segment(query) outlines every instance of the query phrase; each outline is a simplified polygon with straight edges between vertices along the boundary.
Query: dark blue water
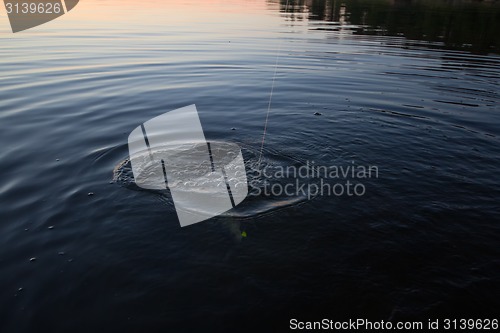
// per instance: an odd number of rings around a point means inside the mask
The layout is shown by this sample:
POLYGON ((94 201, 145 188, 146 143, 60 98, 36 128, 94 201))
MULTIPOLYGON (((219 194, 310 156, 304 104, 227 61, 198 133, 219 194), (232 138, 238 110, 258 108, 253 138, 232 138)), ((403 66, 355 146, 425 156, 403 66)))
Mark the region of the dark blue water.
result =
MULTIPOLYGON (((0 29, 0 203, 0 266, 0 332, 189 332, 288 331, 290 319, 308 320, 362 318, 377 320, 425 320, 429 318, 492 318, 499 315, 500 237, 500 106, 499 5, 494 3, 434 4, 426 2, 314 1, 295 2, 291 7, 274 1, 212 3, 87 1, 61 19, 23 33, 11 34, 6 23, 0 29), (279 60, 262 164, 271 170, 313 162, 322 166, 377 165, 379 177, 361 180, 367 192, 360 196, 259 195, 250 197, 232 212, 189 227, 180 228, 171 198, 165 193, 141 190, 132 182, 126 138, 133 129, 158 114, 196 103, 207 140, 237 143, 242 148, 250 178, 262 186, 262 179, 251 178, 259 167, 257 162, 277 55, 279 60)), ((318 183, 318 179, 301 179, 306 184, 318 183)))

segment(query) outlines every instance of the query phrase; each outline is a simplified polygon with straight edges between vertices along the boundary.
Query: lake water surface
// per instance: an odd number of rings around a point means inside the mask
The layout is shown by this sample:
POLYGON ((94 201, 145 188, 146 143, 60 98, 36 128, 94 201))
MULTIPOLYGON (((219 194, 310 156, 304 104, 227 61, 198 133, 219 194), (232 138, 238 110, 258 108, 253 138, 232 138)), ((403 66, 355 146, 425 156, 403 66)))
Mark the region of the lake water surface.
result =
MULTIPOLYGON (((289 330, 289 320, 353 319, 425 321, 436 318, 491 318, 499 315, 500 238, 500 4, 496 2, 347 0, 343 1, 263 1, 108 1, 88 0, 59 19, 28 31, 12 34, 4 11, 0 11, 0 245, 0 332, 283 332, 289 330), (376 166, 377 177, 351 180, 364 186, 364 195, 311 195, 310 190, 295 196, 254 194, 232 212, 189 227, 181 228, 169 193, 141 190, 134 184, 128 160, 127 137, 133 129, 155 116, 196 103, 207 140, 236 143, 242 148, 249 178, 262 190, 263 180, 255 175, 274 72, 275 86, 261 163, 268 170, 307 165, 336 166, 376 166)), ((320 183, 316 177, 299 180, 307 185, 320 183)), ((289 182, 273 174, 270 183, 289 182)), ((330 184, 346 180, 329 179, 330 184)))

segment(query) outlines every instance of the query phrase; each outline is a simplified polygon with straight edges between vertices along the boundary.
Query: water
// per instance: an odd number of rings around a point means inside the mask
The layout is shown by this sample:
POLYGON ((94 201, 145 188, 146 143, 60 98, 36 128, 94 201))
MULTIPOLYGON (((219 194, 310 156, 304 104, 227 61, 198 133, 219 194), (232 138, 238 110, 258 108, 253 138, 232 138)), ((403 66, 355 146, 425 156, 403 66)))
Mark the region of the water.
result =
MULTIPOLYGON (((426 320, 430 318, 492 318, 500 307, 496 293, 500 277, 499 222, 500 87, 499 6, 495 2, 305 1, 294 2, 285 14, 285 1, 183 2, 88 0, 58 20, 23 33, 11 34, 3 11, 0 30, 0 105, 1 233, 1 332, 127 331, 287 331, 290 319, 308 320, 362 318, 377 320, 426 320), (250 184, 261 190, 266 185, 257 162, 278 47, 281 51, 262 164, 269 171, 291 166, 378 166, 379 176, 360 180, 367 190, 363 196, 281 195, 251 195, 235 210, 192 227, 180 228, 169 193, 141 190, 134 185, 128 161, 127 135, 142 123, 165 112, 196 103, 207 140, 237 143, 245 156, 250 184)), ((291 178, 272 176, 269 182, 286 184, 291 178)), ((318 184, 319 178, 300 179, 305 184, 318 184)))

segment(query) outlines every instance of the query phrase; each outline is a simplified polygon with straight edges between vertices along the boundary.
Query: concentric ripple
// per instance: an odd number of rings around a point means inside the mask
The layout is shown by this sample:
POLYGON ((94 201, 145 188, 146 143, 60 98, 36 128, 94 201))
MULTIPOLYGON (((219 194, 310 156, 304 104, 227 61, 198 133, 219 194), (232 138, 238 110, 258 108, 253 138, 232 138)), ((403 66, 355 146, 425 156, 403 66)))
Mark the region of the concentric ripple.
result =
MULTIPOLYGON (((251 218, 305 202, 312 196, 307 190, 310 187, 305 187, 306 190, 292 194, 277 190, 276 189, 284 188, 286 184, 295 184, 294 175, 280 172, 291 167, 295 168, 308 167, 304 162, 271 149, 265 149, 262 157, 259 162, 259 152, 257 148, 247 145, 240 145, 244 157, 247 180, 249 189, 247 198, 239 205, 235 208, 222 215, 233 218, 251 218)), ((146 190, 139 187, 135 182, 134 176, 131 165, 130 158, 127 156, 117 163, 113 171, 113 181, 117 184, 131 190, 138 191, 144 191, 158 194, 166 202, 169 209, 174 209, 171 200, 169 191, 161 190, 146 190)), ((206 169, 206 165, 191 165, 190 168, 197 167, 201 169, 206 169)), ((204 190, 204 184, 199 184, 200 191, 204 190)), ((195 174, 200 173, 195 170, 190 171, 195 174)), ((215 142, 219 145, 223 145, 223 142, 215 142)), ((186 163, 189 159, 189 155, 186 155, 186 163)), ((144 152, 145 156, 149 152, 144 152)))

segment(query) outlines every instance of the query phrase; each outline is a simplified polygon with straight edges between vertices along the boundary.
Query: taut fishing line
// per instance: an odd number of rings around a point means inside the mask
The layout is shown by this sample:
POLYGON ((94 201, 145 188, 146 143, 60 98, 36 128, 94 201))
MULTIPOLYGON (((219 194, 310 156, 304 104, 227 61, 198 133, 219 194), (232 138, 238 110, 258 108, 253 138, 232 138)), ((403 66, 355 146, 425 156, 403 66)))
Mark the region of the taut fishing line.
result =
MULTIPOLYGON (((273 96, 275 85, 278 68, 280 58, 281 54, 281 50, 283 42, 283 39, 280 39, 279 45, 277 50, 276 59, 273 78, 272 81, 271 89, 266 116, 265 121, 262 139, 259 157, 258 162, 258 168, 260 168, 261 159, 262 157, 265 140, 266 137, 269 118, 270 111, 271 109, 273 96)), ((287 0, 284 13, 287 14, 288 10, 289 0, 287 0)))

